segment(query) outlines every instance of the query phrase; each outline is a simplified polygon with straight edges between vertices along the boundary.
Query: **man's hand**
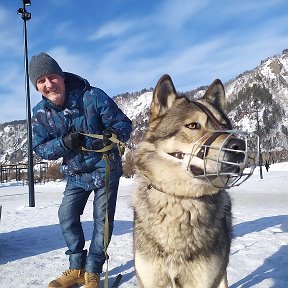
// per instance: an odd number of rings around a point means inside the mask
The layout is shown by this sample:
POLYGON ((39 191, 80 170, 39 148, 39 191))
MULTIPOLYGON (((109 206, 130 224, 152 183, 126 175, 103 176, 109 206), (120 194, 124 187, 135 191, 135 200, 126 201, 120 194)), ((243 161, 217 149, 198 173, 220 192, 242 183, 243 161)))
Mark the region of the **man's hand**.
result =
POLYGON ((78 151, 80 147, 83 143, 84 135, 83 135, 78 132, 71 132, 69 133, 63 137, 63 142, 67 149, 75 151, 78 151))
POLYGON ((112 137, 113 136, 111 135, 116 133, 111 129, 107 128, 109 129, 104 130, 102 136, 103 134, 103 145, 106 146, 110 146, 108 145, 113 144, 111 143, 113 142, 108 139, 112 137))

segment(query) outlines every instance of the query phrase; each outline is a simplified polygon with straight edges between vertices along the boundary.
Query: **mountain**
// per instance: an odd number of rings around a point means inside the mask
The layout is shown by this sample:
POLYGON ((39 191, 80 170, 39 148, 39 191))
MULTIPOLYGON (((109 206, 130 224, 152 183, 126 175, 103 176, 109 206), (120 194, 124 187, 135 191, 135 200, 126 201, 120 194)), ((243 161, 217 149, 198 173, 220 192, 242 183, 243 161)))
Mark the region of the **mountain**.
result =
POLYGON ((27 162, 27 138, 26 121, 22 120, 9 122, 0 125, 0 163, 2 164, 6 163, 6 164, 23 162, 27 162))
MULTIPOLYGON (((224 84, 225 89, 228 102, 228 115, 232 122, 234 129, 236 129, 258 133, 257 118, 258 113, 259 125, 259 130, 262 152, 266 155, 266 159, 273 151, 278 162, 288 157, 287 151, 288 147, 288 48, 279 55, 275 55, 264 60, 255 69, 244 72, 224 84)), ((149 91, 138 96, 134 97, 123 95, 116 95, 115 100, 121 108, 130 118, 134 124, 134 131, 131 138, 133 145, 141 139, 148 120, 148 113, 153 91, 149 91)), ((181 92, 189 98, 200 98, 205 92, 208 86, 203 86, 191 91, 181 92)))
MULTIPOLYGON (((235 129, 258 132, 257 119, 258 113, 260 135, 262 152, 267 155, 274 153, 277 161, 285 160, 288 156, 288 57, 288 49, 285 49, 281 54, 273 56, 261 61, 260 65, 254 69, 243 73, 223 84, 224 85, 228 102, 228 114, 235 129)), ((138 92, 115 95, 114 100, 133 122, 134 129, 130 140, 128 144, 130 148, 135 147, 142 137, 148 122, 148 112, 154 89, 150 88, 138 92)), ((3 164, 25 162, 27 157, 26 121, 14 121, 0 125, 0 163, 3 164)), ((203 86, 191 91, 179 92, 189 98, 198 98, 203 95, 208 86, 203 86)))
POLYGON ((243 73, 234 79, 225 84, 226 92, 228 96, 230 110, 229 115, 236 127, 245 130, 257 130, 257 111, 258 111, 260 134, 262 145, 264 151, 288 150, 288 70, 288 48, 279 55, 274 56, 262 61, 261 64, 254 69, 243 73))

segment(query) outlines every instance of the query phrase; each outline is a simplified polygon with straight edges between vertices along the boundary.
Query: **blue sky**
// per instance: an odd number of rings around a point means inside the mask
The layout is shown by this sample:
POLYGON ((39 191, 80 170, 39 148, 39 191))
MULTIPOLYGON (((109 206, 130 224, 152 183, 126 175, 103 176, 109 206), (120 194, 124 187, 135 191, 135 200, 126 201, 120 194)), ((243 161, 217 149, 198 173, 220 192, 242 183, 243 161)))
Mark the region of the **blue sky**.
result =
MULTIPOLYGON (((32 5, 26 8, 32 14, 32 19, 27 22, 29 57, 44 51, 56 59, 64 71, 68 71, 86 78, 94 86, 101 87, 110 97, 121 93, 139 91, 144 88, 154 87, 160 76, 166 73, 171 75, 177 90, 186 91, 208 84, 217 78, 225 82, 235 77, 239 74, 260 64, 261 60, 278 53, 288 48, 288 0, 144 0, 140 1, 134 0, 31 0, 32 5)), ((0 0, 0 123, 26 118, 26 101, 24 75, 23 21, 16 11, 22 5, 20 0, 0 0)), ((34 106, 40 100, 40 96, 31 84, 31 105, 34 106)))

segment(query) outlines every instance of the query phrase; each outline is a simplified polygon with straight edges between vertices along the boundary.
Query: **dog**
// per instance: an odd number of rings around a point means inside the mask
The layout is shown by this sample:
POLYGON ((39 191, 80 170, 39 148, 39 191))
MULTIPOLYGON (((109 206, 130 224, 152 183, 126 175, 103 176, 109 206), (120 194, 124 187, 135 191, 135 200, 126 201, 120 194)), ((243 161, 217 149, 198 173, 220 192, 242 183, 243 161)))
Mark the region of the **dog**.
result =
POLYGON ((228 264, 232 233, 231 202, 229 195, 225 189, 233 186, 241 177, 248 178, 252 173, 254 168, 247 174, 243 173, 248 164, 248 158, 255 164, 255 157, 247 156, 248 137, 238 134, 232 130, 231 123, 225 114, 226 100, 223 84, 217 79, 207 89, 204 96, 196 101, 178 95, 170 76, 164 74, 159 80, 154 90, 151 104, 148 127, 142 140, 136 149, 134 160, 136 168, 137 179, 137 189, 133 195, 132 203, 134 214, 133 247, 134 252, 135 268, 138 286, 142 288, 162 288, 166 287, 181 288, 228 288, 226 268, 228 264))

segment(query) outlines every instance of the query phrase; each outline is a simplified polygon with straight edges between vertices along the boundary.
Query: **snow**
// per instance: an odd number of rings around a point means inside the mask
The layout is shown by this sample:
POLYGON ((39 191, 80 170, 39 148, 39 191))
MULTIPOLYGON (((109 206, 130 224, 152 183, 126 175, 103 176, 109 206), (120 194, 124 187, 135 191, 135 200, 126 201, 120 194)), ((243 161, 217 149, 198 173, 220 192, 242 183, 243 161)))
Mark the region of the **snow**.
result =
POLYGON ((151 99, 152 101, 153 92, 146 92, 142 94, 132 103, 130 103, 129 109, 125 109, 125 113, 129 118, 130 119, 134 119, 140 115, 144 111, 149 107, 150 107, 151 99))
MULTIPOLYGON (((287 210, 288 198, 288 163, 272 164, 268 172, 263 168, 263 180, 259 176, 259 170, 254 172, 253 176, 241 185, 229 190, 232 199, 234 220, 233 218, 234 234, 228 271, 229 288, 243 287, 278 288, 288 288, 288 248, 287 244, 288 234, 288 214, 287 210)), ((1 268, 0 287, 15 288, 40 288, 47 287, 50 281, 61 274, 68 266, 68 259, 64 253, 66 249, 59 227, 57 214, 65 184, 64 182, 51 182, 44 184, 36 184, 35 189, 36 207, 29 207, 28 187, 17 182, 0 184, 0 202, 2 206, 2 218, 0 224, 0 260, 1 268)), ((109 265, 109 272, 110 286, 115 278, 120 272, 123 276, 120 287, 137 287, 133 266, 132 239, 132 232, 133 216, 130 201, 135 184, 135 180, 122 178, 120 184, 116 215, 115 228, 108 252, 110 256, 109 265)), ((82 218, 88 246, 90 241, 92 225, 92 198, 89 198, 85 211, 82 218)))

